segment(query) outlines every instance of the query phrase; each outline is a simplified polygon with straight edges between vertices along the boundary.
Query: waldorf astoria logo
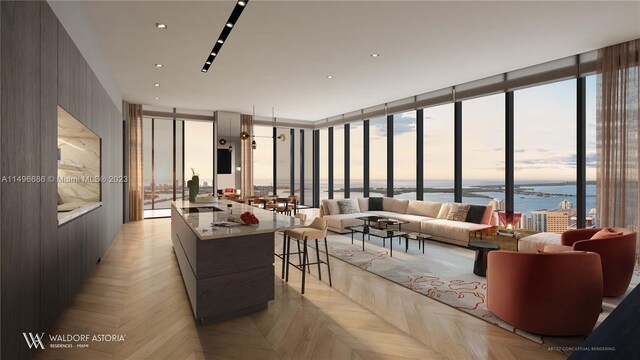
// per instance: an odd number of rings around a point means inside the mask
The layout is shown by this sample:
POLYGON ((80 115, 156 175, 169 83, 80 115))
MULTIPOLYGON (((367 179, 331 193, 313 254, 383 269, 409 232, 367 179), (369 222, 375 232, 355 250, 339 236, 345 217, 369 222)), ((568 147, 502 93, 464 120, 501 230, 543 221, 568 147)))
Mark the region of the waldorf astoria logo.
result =
POLYGON ((46 337, 44 333, 29 333, 22 333, 27 345, 31 349, 45 349, 45 341, 49 340, 46 347, 51 348, 88 348, 90 343, 97 342, 124 342, 126 335, 118 334, 50 334, 46 337))
POLYGON ((23 333, 23 335, 28 346, 31 349, 37 348, 44 349, 44 345, 43 340, 45 333, 35 333, 37 334, 29 333, 23 333))

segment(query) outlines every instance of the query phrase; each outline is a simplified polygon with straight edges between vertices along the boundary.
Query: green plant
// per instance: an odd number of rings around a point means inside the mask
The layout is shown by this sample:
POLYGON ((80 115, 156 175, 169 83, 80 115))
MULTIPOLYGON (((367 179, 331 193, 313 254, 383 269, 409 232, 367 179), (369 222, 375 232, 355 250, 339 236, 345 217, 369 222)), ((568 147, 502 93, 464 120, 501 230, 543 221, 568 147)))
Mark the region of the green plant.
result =
POLYGON ((191 168, 192 174, 192 176, 197 176, 199 175, 195 172, 194 168, 191 168))

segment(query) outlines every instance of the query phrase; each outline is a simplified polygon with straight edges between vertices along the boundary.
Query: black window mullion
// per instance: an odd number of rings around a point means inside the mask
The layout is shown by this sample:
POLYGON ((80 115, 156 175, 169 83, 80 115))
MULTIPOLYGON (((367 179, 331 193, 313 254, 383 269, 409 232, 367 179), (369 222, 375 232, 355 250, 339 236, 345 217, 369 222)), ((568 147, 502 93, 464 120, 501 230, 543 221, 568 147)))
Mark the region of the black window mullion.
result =
POLYGON ((344 127, 344 198, 350 198, 350 124, 345 124, 344 127))
POLYGON ((320 205, 320 130, 314 130, 313 133, 313 196, 313 207, 318 208, 320 205))
POLYGON ((304 170, 305 164, 305 158, 304 160, 305 154, 304 148, 305 146, 304 129, 300 129, 299 133, 300 139, 300 150, 299 154, 300 160, 300 180, 299 184, 300 188, 300 195, 299 200, 300 204, 305 204, 305 168, 304 170))
POLYGON ((370 136, 369 138, 370 130, 370 125, 369 120, 364 120, 363 129, 363 197, 368 198, 370 194, 370 136))
POLYGON ((394 129, 393 123, 394 115, 387 115, 387 178, 387 197, 394 197, 394 184, 393 153, 394 153, 393 149, 394 139, 393 135, 394 129))
POLYGON ((585 228, 586 224, 586 137, 586 77, 581 77, 577 79, 577 85, 576 89, 577 93, 577 169, 576 177, 577 175, 576 203, 577 219, 576 228, 585 228))
POLYGON ((273 131, 272 135, 273 145, 272 143, 273 149, 273 195, 277 195, 277 139, 277 128, 273 126, 273 131))
POLYGON ((424 132, 423 109, 417 109, 416 112, 416 200, 423 200, 424 198, 424 132))
POLYGON ((514 153, 515 149, 514 138, 514 93, 511 91, 505 93, 505 211, 510 212, 514 212, 514 153))
POLYGON ((333 131, 333 127, 329 127, 328 130, 328 198, 333 200, 334 194, 334 174, 333 170, 334 164, 333 160, 334 152, 333 146, 334 144, 333 131))
POLYGON ((292 127, 290 130, 290 194, 291 196, 295 195, 295 131, 292 127))
POLYGON ((458 100, 454 105, 454 202, 462 202, 462 103, 458 100))

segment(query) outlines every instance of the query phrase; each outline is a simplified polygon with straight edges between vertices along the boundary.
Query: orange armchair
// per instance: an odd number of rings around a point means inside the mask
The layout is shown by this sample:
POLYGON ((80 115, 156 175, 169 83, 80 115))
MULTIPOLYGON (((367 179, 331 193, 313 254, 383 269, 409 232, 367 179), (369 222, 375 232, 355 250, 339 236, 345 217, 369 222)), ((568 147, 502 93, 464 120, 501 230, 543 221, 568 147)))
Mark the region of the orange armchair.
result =
POLYGON ((561 242, 563 246, 568 246, 577 251, 588 251, 598 253, 602 263, 604 296, 610 296, 615 297, 623 295, 627 291, 632 277, 635 264, 636 242, 636 233, 630 230, 623 228, 614 228, 623 235, 595 240, 590 239, 594 234, 601 230, 601 228, 595 229, 588 229, 570 230, 563 233, 561 237, 561 242))
POLYGON ((521 253, 509 251, 490 251, 488 255, 487 284, 487 308, 497 316, 515 327, 532 333, 555 336, 575 336, 589 334, 596 323, 601 310, 602 298, 602 274, 600 256, 595 253, 569 251, 557 253, 521 253))

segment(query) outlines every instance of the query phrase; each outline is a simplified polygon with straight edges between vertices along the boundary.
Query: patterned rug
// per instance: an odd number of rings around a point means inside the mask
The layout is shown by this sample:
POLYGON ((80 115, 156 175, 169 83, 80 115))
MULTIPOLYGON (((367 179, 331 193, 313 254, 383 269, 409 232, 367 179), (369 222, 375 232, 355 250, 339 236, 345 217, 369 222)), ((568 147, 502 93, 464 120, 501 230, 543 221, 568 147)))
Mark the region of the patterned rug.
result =
MULTIPOLYGON (((486 278, 473 275, 473 267, 475 252, 465 248, 435 241, 425 241, 425 253, 419 250, 417 241, 409 241, 409 251, 405 253, 405 243, 399 244, 397 238, 394 243, 393 257, 389 257, 389 240, 384 248, 381 239, 371 236, 371 241, 365 241, 365 252, 362 251, 362 239, 360 234, 355 235, 354 244, 351 244, 351 235, 328 235, 328 246, 330 255, 401 285, 436 300, 460 310, 538 343, 543 344, 551 349, 570 354, 572 348, 578 346, 584 341, 585 337, 559 337, 541 336, 517 329, 492 314, 486 307, 486 278)), ((597 327, 640 281, 640 269, 636 267, 629 290, 626 295, 616 298, 604 298, 603 309, 596 326, 597 327)))

